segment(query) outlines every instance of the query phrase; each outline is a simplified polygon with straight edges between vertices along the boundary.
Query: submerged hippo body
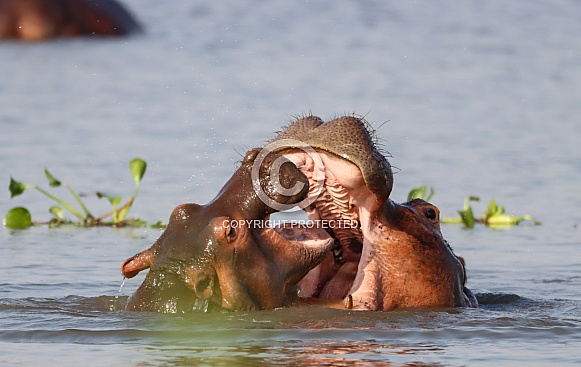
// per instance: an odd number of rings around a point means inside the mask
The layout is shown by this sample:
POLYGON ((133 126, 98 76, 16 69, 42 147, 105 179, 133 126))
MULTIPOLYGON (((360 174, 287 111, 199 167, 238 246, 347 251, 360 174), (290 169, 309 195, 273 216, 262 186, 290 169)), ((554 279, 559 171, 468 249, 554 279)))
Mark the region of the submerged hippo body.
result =
POLYGON ((124 35, 141 30, 139 25, 126 9, 114 0, 0 0, 0 38, 15 39, 30 41, 38 41, 56 37, 69 37, 81 35, 89 35, 112 36, 124 35))
POLYGON ((398 205, 389 199, 393 183, 391 168, 385 156, 377 149, 374 136, 365 121, 353 116, 342 117, 325 123, 316 116, 308 116, 293 123, 274 139, 275 151, 291 160, 309 178, 311 187, 322 187, 321 192, 309 193, 317 196, 305 210, 311 220, 335 221, 340 220, 356 221, 357 225, 350 228, 337 228, 329 231, 336 241, 334 256, 328 256, 299 283, 299 295, 303 298, 338 300, 345 299, 346 308, 374 310, 390 310, 403 307, 464 306, 477 307, 476 299, 465 286, 466 278, 463 259, 456 256, 440 233, 438 208, 424 201, 418 200, 398 205), (317 157, 302 147, 304 143, 315 150, 317 157))
MULTIPOLYGON (((202 309, 252 310, 267 309, 283 306, 289 294, 296 293, 295 285, 307 272, 319 263, 332 246, 333 241, 324 230, 307 231, 299 228, 291 229, 284 228, 274 229, 262 224, 274 210, 263 203, 254 192, 251 171, 259 150, 251 150, 246 155, 239 168, 213 201, 206 205, 184 204, 175 208, 165 231, 150 248, 126 260, 122 266, 122 274, 129 279, 144 269, 150 269, 143 283, 129 300, 126 309, 132 311, 185 312, 202 309)), ((298 202, 306 196, 308 185, 306 178, 296 167, 282 157, 271 154, 260 164, 260 187, 274 200, 288 204, 298 202), (285 160, 278 166, 282 185, 289 188, 299 183, 305 188, 292 196, 283 197, 277 196, 270 184, 271 166, 276 162, 282 162, 277 157, 285 160)))

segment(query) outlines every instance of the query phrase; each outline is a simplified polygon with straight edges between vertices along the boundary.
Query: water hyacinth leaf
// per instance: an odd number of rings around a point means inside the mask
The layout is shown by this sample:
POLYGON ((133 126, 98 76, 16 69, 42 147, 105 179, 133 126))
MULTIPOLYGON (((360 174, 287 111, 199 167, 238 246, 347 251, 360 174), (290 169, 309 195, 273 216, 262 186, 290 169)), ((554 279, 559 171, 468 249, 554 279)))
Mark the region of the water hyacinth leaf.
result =
POLYGON ((485 218, 488 218, 492 216, 496 213, 498 208, 496 202, 494 198, 493 198, 488 205, 484 215, 485 218))
POLYGON ((11 198, 12 198, 21 194, 26 190, 27 186, 24 184, 15 180, 11 177, 9 186, 9 190, 11 194, 11 198))
POLYGON ((519 217, 503 214, 497 214, 499 215, 494 215, 488 218, 486 222, 489 225, 515 225, 525 219, 523 217, 519 217))
POLYGON ((503 214, 499 214, 491 217, 485 222, 491 226, 509 226, 516 225, 523 221, 527 220, 532 222, 536 225, 540 225, 541 222, 528 215, 525 215, 520 217, 503 214))
POLYGON ((119 212, 117 214, 117 219, 118 221, 122 221, 125 217, 131 206, 132 205, 124 205, 124 206, 120 208, 119 212))
POLYGON ((147 166, 145 161, 139 158, 136 158, 130 161, 130 168, 131 174, 137 186, 140 182, 146 170, 146 166, 147 166))
POLYGON ((445 218, 441 218, 440 222, 442 223, 451 224, 462 224, 463 222, 461 217, 443 217, 445 218))
POLYGON ((15 207, 10 210, 5 216, 3 222, 4 226, 13 229, 24 229, 29 227, 32 225, 31 214, 26 208, 22 207, 15 207))
POLYGON ((156 228, 160 229, 168 227, 166 226, 168 225, 164 222, 160 220, 160 221, 154 223, 149 226, 152 228, 156 228))
POLYGON ((55 205, 50 208, 49 211, 54 217, 61 221, 64 221, 64 210, 60 207, 55 205))
POLYGON ((121 202, 122 198, 121 196, 113 196, 109 195, 99 192, 97 192, 97 196, 100 198, 104 198, 108 199, 112 206, 116 206, 121 202))
POLYGON ((61 186, 61 182, 57 179, 45 168, 45 175, 49 183, 49 186, 52 187, 57 187, 61 186))
POLYGON ((462 220, 462 221, 467 228, 473 228, 476 221, 475 217, 474 216, 473 211, 469 203, 471 201, 479 201, 480 199, 479 197, 475 196, 470 196, 465 199, 464 204, 463 210, 457 212, 459 213, 462 220))
POLYGON ((433 188, 431 186, 429 194, 427 192, 428 188, 427 185, 423 185, 423 186, 412 189, 408 194, 408 196, 407 200, 410 201, 417 198, 429 201, 435 193, 433 188))
POLYGON ((466 228, 473 228, 476 221, 471 207, 467 207, 469 208, 457 212, 460 214, 460 217, 466 228))
POLYGON ((435 190, 431 187, 430 188, 430 192, 424 200, 429 201, 433 196, 435 194, 435 190))
POLYGON ((480 200, 481 199, 477 196, 469 196, 469 197, 465 199, 464 205, 464 209, 467 209, 469 206, 469 201, 475 201, 479 202, 480 200))
POLYGON ((536 225, 541 225, 541 222, 532 217, 533 216, 528 215, 524 215, 522 218, 523 220, 527 220, 532 222, 536 225))
POLYGON ((410 201, 417 198, 423 198, 425 195, 427 190, 427 186, 425 185, 423 185, 423 186, 415 188, 414 188, 411 190, 410 191, 407 198, 407 201, 410 201))

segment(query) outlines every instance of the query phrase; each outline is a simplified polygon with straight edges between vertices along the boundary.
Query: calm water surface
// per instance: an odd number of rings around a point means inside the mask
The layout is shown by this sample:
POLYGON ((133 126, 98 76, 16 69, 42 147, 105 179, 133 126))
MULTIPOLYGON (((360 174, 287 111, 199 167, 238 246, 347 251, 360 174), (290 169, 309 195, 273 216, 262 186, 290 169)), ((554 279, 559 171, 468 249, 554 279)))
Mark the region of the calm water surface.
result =
MULTIPOLYGON (((133 214, 151 221, 166 220, 173 207, 182 202, 207 203, 230 176, 244 151, 267 140, 295 114, 314 113, 326 119, 351 111, 364 115, 374 125, 396 171, 393 199, 402 202, 410 188, 426 183, 437 189, 433 201, 446 217, 454 215, 468 195, 480 195, 483 201, 473 205, 479 215, 493 196, 513 214, 529 214, 544 222, 540 227, 527 224, 504 230, 443 226, 444 235, 468 264, 470 287, 479 295, 482 309, 406 310, 388 313, 350 312, 313 307, 246 313, 167 315, 122 312, 124 303, 144 276, 123 283, 119 270, 122 260, 152 244, 161 232, 154 229, 88 229, 35 227, 21 232, 0 228, 0 365, 133 365, 138 366, 303 365, 484 366, 497 365, 560 366, 581 364, 581 194, 581 150, 581 4, 576 1, 491 1, 388 3, 381 1, 223 2, 129 0, 124 2, 147 27, 145 35, 119 40, 66 40, 37 44, 0 43, 0 179, 7 187, 10 176, 27 183, 44 184, 43 167, 87 195, 97 190, 129 197, 133 188, 126 162, 139 155, 149 164, 133 214)), ((0 213, 20 204, 30 209, 36 221, 48 220, 51 201, 33 191, 11 200, 7 189, 0 197, 0 213)), ((95 213, 108 211, 106 202, 88 196, 87 201, 95 213)))

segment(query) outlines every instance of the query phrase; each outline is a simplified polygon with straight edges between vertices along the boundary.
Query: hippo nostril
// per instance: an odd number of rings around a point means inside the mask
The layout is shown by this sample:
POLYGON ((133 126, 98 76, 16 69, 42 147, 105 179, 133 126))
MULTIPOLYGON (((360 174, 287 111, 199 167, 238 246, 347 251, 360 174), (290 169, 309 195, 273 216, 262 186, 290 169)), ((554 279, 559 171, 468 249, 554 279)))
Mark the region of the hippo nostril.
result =
POLYGON ((206 278, 202 280, 197 284, 196 285, 196 291, 200 292, 201 293, 207 289, 210 285, 210 279, 208 278, 206 278))
POLYGON ((427 208, 429 209, 425 209, 424 214, 429 220, 435 220, 437 219, 437 215, 436 211, 432 208, 427 208))
POLYGON ((200 279, 198 283, 195 286, 195 291, 198 296, 202 299, 208 299, 212 296, 213 290, 212 291, 213 283, 213 279, 209 277, 205 277, 207 278, 200 279))
POLYGON ((236 231, 234 227, 230 225, 229 225, 227 229, 227 233, 226 234, 229 241, 231 241, 235 239, 236 235, 236 231))

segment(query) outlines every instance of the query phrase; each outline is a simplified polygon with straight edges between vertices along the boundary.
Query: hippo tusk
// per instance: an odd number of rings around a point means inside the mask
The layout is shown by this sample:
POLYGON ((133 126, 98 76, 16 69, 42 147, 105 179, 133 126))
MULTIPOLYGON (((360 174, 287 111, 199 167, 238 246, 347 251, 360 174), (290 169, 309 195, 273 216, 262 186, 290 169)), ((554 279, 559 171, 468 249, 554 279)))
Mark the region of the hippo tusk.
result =
POLYGON ((353 298, 351 294, 349 294, 345 297, 344 302, 344 304, 345 308, 350 310, 351 309, 353 308, 353 298))

